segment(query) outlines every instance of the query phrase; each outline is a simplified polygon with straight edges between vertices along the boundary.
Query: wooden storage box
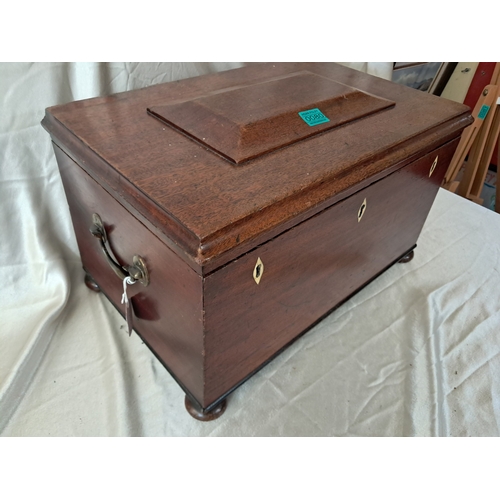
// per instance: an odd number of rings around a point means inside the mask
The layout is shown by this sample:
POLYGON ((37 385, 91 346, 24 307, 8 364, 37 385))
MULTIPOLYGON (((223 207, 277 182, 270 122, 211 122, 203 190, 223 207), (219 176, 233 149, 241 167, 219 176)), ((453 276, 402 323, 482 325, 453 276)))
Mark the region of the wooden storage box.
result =
POLYGON ((123 278, 130 274, 141 280, 128 287, 134 329, 186 392, 186 407, 196 418, 207 419, 221 415, 227 395, 325 315, 401 258, 409 259, 462 132, 471 121, 468 107, 330 63, 258 64, 239 69, 49 108, 42 123, 51 136, 73 221, 88 286, 103 292, 122 314, 123 278))

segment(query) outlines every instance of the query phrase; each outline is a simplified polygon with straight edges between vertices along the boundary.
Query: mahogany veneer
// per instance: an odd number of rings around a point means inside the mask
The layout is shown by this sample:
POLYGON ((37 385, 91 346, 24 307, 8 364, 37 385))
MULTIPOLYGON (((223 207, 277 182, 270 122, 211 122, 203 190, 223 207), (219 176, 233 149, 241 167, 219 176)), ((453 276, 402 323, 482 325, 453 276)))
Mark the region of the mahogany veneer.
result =
POLYGON ((464 128, 471 123, 468 107, 329 63, 263 64, 49 108, 42 123, 51 135, 68 200, 89 288, 102 291, 123 315, 122 283, 117 274, 138 272, 132 265, 134 256, 141 255, 147 267, 150 284, 129 286, 135 330, 187 393, 186 407, 193 416, 205 421, 222 415, 228 394, 324 316, 398 260, 408 261, 464 128), (98 241, 89 230, 94 212, 101 216, 107 236, 107 246, 123 269, 113 272, 98 241), (317 124, 309 123, 299 115, 306 110, 320 118, 317 124))

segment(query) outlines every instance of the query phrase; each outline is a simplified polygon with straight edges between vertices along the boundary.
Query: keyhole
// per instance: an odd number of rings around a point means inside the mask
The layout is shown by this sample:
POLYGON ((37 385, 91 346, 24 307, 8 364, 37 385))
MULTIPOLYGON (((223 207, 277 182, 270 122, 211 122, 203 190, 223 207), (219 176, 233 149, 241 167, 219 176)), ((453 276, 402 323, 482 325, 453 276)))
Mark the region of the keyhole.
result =
POLYGON ((358 211, 358 222, 360 222, 360 221, 363 216, 366 209, 367 203, 365 198, 363 202, 358 211))
POLYGON ((262 277, 264 269, 264 265, 260 258, 258 258, 255 266, 253 272, 253 278, 258 285, 262 277))
POLYGON ((260 263, 256 268, 255 278, 256 277, 258 279, 260 277, 262 265, 260 263))

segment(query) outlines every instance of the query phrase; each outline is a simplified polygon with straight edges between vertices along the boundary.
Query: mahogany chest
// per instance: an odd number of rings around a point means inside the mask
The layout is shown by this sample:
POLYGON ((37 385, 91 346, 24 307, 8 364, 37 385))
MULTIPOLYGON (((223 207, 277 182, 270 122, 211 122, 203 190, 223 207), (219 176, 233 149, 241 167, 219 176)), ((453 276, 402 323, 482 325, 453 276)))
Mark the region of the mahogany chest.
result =
POLYGON ((186 392, 186 408, 196 419, 212 419, 223 413, 227 396, 295 339, 394 263, 409 259, 463 130, 471 121, 468 107, 331 63, 268 63, 49 108, 42 125, 50 133, 67 197, 88 286, 103 293, 129 321, 137 333, 186 392), (122 304, 123 282, 128 278, 127 303, 122 304))

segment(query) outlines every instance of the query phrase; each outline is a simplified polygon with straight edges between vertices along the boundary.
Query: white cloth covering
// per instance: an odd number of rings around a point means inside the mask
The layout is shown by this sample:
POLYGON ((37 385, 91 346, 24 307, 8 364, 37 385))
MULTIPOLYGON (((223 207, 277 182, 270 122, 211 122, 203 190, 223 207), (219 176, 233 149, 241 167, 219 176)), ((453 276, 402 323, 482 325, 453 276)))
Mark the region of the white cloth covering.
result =
MULTIPOLYGON (((225 414, 214 422, 197 422, 186 413, 182 391, 135 334, 128 338, 125 321, 102 295, 91 292, 83 285, 83 273, 69 213, 48 134, 39 126, 46 106, 236 67, 243 63, 207 63, 0 64, 0 206, 2 295, 0 314, 0 434, 4 436, 492 436, 500 435, 500 216, 441 189, 420 237, 413 262, 394 266, 315 327, 230 396, 225 414)), ((390 78, 390 64, 360 64, 367 71, 390 78)))

